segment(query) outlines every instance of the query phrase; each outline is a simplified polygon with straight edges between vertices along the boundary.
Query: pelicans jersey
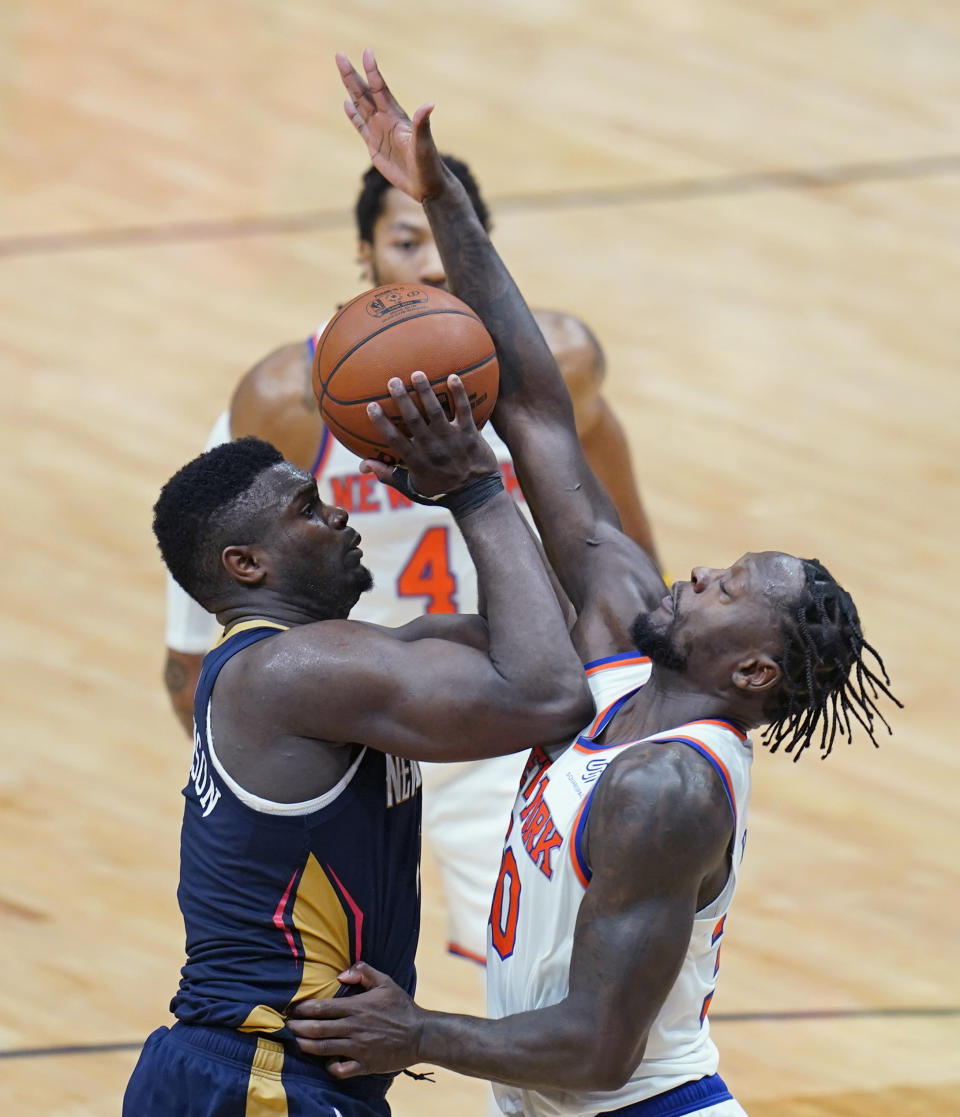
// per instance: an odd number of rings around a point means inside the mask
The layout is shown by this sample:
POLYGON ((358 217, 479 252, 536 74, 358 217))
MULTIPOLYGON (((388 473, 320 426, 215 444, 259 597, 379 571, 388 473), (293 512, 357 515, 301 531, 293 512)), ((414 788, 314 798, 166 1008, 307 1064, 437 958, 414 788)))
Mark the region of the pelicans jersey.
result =
MULTIPOLYGON (((450 513, 442 508, 414 503, 358 469, 359 459, 324 430, 313 468, 322 500, 345 509, 362 537, 374 576, 374 589, 363 594, 350 617, 394 627, 427 613, 474 612, 477 605, 476 572, 465 543, 450 513)), ((486 924, 504 833, 525 758, 520 753, 471 763, 424 764, 424 830, 435 856, 447 902, 449 951, 484 964, 486 949, 486 924)), ((196 654, 206 652, 217 638, 216 621, 168 575, 166 642, 169 648, 196 654)), ((506 486, 526 515, 527 511, 506 446, 489 425, 482 432, 494 450, 506 486)), ((231 437, 228 411, 216 420, 205 449, 227 442, 231 437)), ((311 360, 322 325, 306 344, 311 360)))
POLYGON ((337 974, 359 958, 388 973, 411 994, 415 984, 414 958, 419 930, 419 878, 420 778, 416 763, 357 746, 353 763, 335 787, 312 801, 276 804, 248 793, 230 777, 218 758, 210 722, 210 699, 218 673, 229 658, 258 641, 276 636, 279 628, 254 622, 236 627, 205 659, 195 698, 195 747, 185 798, 178 897, 185 923, 187 958, 171 1009, 181 1022, 284 1036, 287 1006, 305 998, 341 996, 337 974))
MULTIPOLYGON (((599 714, 585 733, 558 755, 537 748, 530 754, 513 811, 491 909, 488 945, 488 1016, 498 1018, 555 1004, 566 996, 575 921, 591 876, 582 845, 593 792, 608 763, 638 741, 608 746, 595 741, 622 705, 649 679, 650 663, 638 653, 608 657, 586 667, 599 714)), ((734 853, 727 882, 717 898, 696 914, 690 942, 679 974, 651 1028, 643 1059, 626 1086, 614 1092, 533 1091, 495 1084, 494 1091, 503 1113, 528 1117, 569 1117, 618 1111, 644 1113, 641 1103, 699 1080, 713 1083, 718 1062, 717 1050, 709 1036, 708 1011, 716 983, 722 939, 745 842, 752 748, 745 734, 731 722, 714 720, 689 723, 644 739, 645 744, 680 741, 711 762, 723 782, 734 821, 734 853)), ((732 1099, 722 1108, 709 1108, 707 1102, 668 1112, 742 1112, 732 1099)), ((717 1093, 703 1096, 709 1099, 730 1098, 718 1077, 717 1093)))

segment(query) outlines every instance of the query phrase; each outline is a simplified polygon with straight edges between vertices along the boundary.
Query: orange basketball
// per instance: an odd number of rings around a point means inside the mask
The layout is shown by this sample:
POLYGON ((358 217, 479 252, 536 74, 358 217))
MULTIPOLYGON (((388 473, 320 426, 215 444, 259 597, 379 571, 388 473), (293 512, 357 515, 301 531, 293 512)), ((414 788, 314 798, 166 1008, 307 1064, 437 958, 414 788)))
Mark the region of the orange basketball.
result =
POLYGON ((365 411, 371 401, 379 402, 389 418, 401 423, 385 384, 396 375, 409 386, 412 372, 424 371, 448 415, 453 415, 447 398, 446 379, 452 372, 460 376, 467 391, 476 425, 481 427, 493 410, 497 396, 499 372, 494 343, 482 322, 469 306, 445 290, 428 286, 400 284, 377 287, 350 300, 330 320, 317 342, 313 366, 313 387, 323 421, 333 436, 360 457, 394 461, 365 411))

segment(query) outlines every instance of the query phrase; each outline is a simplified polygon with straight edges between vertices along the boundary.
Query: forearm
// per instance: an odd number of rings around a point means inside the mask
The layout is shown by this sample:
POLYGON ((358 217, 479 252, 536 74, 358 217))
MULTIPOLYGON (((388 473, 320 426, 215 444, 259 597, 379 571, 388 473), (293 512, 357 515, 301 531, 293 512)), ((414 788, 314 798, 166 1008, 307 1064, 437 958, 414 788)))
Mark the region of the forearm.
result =
POLYGON ((566 1001, 554 1006, 494 1020, 443 1013, 423 1011, 417 1061, 441 1066, 461 1074, 534 1090, 607 1090, 619 1088, 634 1068, 627 1065, 611 1037, 594 1027, 589 1018, 572 1011, 566 1001))
POLYGON ((188 736, 193 737, 193 711, 195 691, 203 656, 198 654, 180 652, 168 647, 164 670, 164 682, 173 710, 188 736))
POLYGON ((660 564, 651 530, 634 477, 629 448, 624 430, 605 400, 601 399, 590 427, 580 432, 580 441, 587 461, 597 478, 607 491, 616 508, 624 532, 643 548, 659 568, 660 564))
POLYGON ((496 671, 509 681, 520 681, 546 693, 579 693, 584 687, 581 663, 569 640, 567 615, 561 610, 554 584, 535 539, 510 495, 502 491, 475 512, 457 520, 477 571, 479 592, 489 633, 488 655, 496 671))
POLYGON ((443 191, 425 200, 425 208, 452 290, 475 310, 494 339, 500 363, 500 400, 510 400, 514 395, 534 402, 540 415, 557 408, 567 415, 573 427, 572 405, 554 359, 530 310, 476 215, 463 186, 448 170, 443 191))

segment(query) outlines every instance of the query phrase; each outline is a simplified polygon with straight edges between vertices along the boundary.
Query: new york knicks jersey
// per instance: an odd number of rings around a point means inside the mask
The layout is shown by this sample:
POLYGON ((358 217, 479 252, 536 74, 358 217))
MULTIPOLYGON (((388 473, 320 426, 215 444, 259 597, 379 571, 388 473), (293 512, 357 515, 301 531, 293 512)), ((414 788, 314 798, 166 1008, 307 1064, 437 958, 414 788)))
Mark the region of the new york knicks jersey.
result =
MULTIPOLYGON (((359 459, 336 440, 325 426, 313 470, 323 502, 346 509, 354 526, 363 536, 366 524, 375 519, 376 536, 371 555, 375 587, 363 595, 352 613, 354 618, 392 626, 403 624, 425 613, 475 613, 477 606, 477 575, 466 544, 449 512, 443 508, 414 503, 371 475, 359 473, 359 459)), ((506 445, 488 423, 482 433, 495 452, 506 488, 527 512, 506 445)), ((307 342, 311 357, 322 328, 307 342)))
MULTIPOLYGON (((371 475, 359 473, 359 458, 343 446, 323 427, 320 445, 312 469, 323 502, 346 510, 358 532, 369 537, 374 587, 363 594, 351 614, 354 619, 395 627, 406 623, 425 613, 475 613, 478 601, 476 571, 464 541, 450 513, 442 507, 416 504, 371 475)), ((180 652, 205 653, 216 638, 216 620, 168 575, 166 644, 180 652)), ((506 445, 488 423, 482 433, 494 451, 506 487, 530 522, 529 514, 506 445)), ((230 412, 222 412, 215 422, 205 446, 206 451, 231 440, 230 412)), ((305 343, 311 359, 321 328, 305 343)))
MULTIPOLYGON (((636 652, 595 662, 586 667, 598 714, 586 732, 559 754, 537 749, 530 754, 514 807, 492 904, 488 936, 488 1016, 495 1018, 557 1004, 567 995, 574 926, 590 877, 582 843, 593 790, 610 761, 637 741, 607 747, 595 740, 620 708, 649 679, 650 661, 636 652)), ((616 1110, 717 1071, 718 1053, 710 1037, 707 1013, 716 984, 721 943, 745 841, 752 747, 745 734, 729 721, 696 721, 644 739, 649 742, 681 741, 710 761, 723 781, 735 823, 734 853, 728 879, 718 898, 698 913, 680 973, 651 1027, 643 1060, 625 1086, 616 1092, 533 1091, 493 1084, 502 1112, 530 1117, 565 1117, 616 1110)))
POLYGON ((185 798, 178 897, 185 924, 187 958, 171 1009, 183 1023, 285 1035, 285 1014, 290 1004, 309 997, 330 997, 344 994, 336 975, 359 958, 384 971, 411 994, 415 985, 414 959, 419 929, 420 774, 416 763, 359 746, 350 767, 334 788, 313 800, 297 803, 273 803, 248 793, 231 778, 219 760, 211 730, 210 700, 219 671, 229 658, 260 640, 276 636, 281 627, 258 621, 239 625, 205 657, 195 697, 195 746, 185 798))

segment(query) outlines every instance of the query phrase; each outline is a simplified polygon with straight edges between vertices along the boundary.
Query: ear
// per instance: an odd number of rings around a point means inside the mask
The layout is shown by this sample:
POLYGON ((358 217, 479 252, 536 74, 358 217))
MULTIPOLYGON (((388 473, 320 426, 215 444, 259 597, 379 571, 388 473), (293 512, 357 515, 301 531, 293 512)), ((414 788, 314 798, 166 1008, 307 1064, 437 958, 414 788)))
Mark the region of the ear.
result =
POLYGON ((734 686, 748 694, 760 694, 768 691, 779 684, 782 676, 781 670, 777 663, 769 656, 758 653, 741 660, 734 669, 732 679, 734 686))
POLYGON ((373 246, 371 242, 362 239, 358 241, 357 258, 357 262, 360 264, 364 281, 371 284, 373 283, 373 246))
POLYGON ((254 586, 262 582, 266 575, 266 567, 262 564, 260 556, 255 548, 240 546, 229 546, 222 552, 221 561, 228 573, 234 581, 246 586, 254 586))

